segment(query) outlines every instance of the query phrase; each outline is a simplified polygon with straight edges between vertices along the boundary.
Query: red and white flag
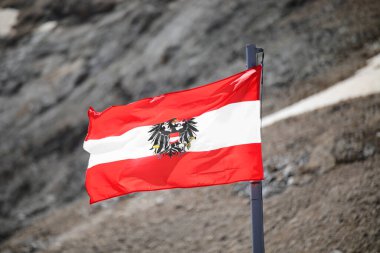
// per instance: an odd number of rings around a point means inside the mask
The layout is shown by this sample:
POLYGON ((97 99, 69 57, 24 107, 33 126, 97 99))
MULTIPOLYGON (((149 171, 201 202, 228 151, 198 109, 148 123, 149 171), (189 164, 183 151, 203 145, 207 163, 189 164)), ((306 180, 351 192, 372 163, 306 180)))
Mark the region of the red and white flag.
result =
POLYGON ((178 188, 198 187, 231 183, 242 181, 263 180, 260 126, 260 93, 261 65, 248 70, 209 84, 195 88, 145 99, 125 105, 111 107, 102 112, 97 112, 90 108, 88 112, 89 120, 88 133, 84 143, 84 149, 90 153, 90 157, 86 174, 86 186, 91 203, 134 192, 178 188))

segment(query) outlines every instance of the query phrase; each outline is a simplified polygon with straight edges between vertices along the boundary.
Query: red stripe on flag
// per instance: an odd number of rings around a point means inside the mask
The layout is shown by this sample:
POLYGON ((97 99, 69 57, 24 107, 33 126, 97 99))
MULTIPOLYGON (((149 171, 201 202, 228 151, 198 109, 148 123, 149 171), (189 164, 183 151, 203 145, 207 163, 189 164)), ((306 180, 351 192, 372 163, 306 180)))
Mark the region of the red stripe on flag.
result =
POLYGON ((109 163, 97 165, 87 170, 86 177, 86 187, 92 203, 133 192, 158 190, 176 188, 186 188, 224 184, 232 183, 241 181, 262 180, 263 176, 261 153, 261 144, 256 143, 236 146, 203 152, 190 152, 177 156, 170 157, 164 156, 160 158, 153 156, 142 158, 125 160, 109 163))
POLYGON ((229 104, 238 102, 259 100, 261 71, 261 66, 258 66, 253 69, 247 70, 221 80, 202 86, 195 88, 166 94, 152 98, 147 98, 130 104, 110 107, 102 112, 95 112, 91 107, 88 112, 90 121, 86 140, 93 139, 99 139, 111 136, 118 136, 136 127, 151 125, 167 121, 174 118, 182 119, 186 119, 198 116, 208 111, 215 110, 229 104))

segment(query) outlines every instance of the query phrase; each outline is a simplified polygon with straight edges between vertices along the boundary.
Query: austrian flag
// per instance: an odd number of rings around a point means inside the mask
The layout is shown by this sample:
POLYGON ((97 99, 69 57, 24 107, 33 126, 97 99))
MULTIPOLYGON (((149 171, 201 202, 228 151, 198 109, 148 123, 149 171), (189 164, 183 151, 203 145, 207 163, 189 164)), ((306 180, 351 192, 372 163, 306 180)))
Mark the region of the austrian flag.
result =
POLYGON ((90 108, 88 112, 89 120, 88 133, 84 143, 84 149, 90 153, 90 157, 86 174, 86 186, 91 203, 134 192, 178 188, 184 188, 217 185, 244 181, 263 180, 261 148, 260 93, 261 65, 248 70, 209 84, 195 88, 148 98, 125 105, 111 107, 101 112, 97 112, 90 108))

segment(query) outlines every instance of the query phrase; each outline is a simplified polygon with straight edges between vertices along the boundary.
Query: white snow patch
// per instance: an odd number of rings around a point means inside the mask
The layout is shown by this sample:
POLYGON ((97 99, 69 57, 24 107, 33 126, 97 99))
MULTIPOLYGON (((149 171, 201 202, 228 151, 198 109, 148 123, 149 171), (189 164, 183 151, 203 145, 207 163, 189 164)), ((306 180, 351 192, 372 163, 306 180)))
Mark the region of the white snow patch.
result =
POLYGON ((298 102, 272 114, 267 116, 262 119, 262 127, 266 127, 275 123, 276 122, 298 115, 338 103, 342 101, 354 98, 366 96, 380 92, 380 54, 368 60, 368 65, 364 67, 356 72, 353 76, 330 87, 323 91, 301 100, 298 102))
POLYGON ((0 9, 0 37, 4 37, 9 35, 12 31, 13 26, 16 24, 19 11, 15 9, 7 8, 5 9, 0 9))
POLYGON ((50 21, 48 22, 47 22, 41 25, 37 28, 37 33, 47 33, 51 31, 55 28, 57 27, 57 22, 55 21, 50 21))

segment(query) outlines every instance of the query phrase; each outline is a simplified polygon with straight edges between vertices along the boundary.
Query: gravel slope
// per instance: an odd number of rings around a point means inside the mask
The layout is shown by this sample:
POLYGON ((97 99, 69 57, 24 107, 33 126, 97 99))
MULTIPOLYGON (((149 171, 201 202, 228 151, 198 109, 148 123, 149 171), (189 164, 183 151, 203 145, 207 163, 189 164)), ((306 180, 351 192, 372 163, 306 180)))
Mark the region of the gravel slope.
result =
MULTIPOLYGON (((380 187, 380 94, 369 97, 353 100, 309 114, 278 123, 264 130, 264 151, 267 167, 271 168, 266 180, 274 190, 264 201, 265 231, 267 252, 361 252, 376 253, 380 251, 380 197, 379 193, 380 187)), ((249 199, 232 185, 225 186, 144 193, 89 207, 86 198, 82 198, 60 209, 53 209, 46 216, 36 219, 32 225, 20 231, 0 246, 2 252, 192 252, 249 252, 250 244, 250 232, 249 199)))

